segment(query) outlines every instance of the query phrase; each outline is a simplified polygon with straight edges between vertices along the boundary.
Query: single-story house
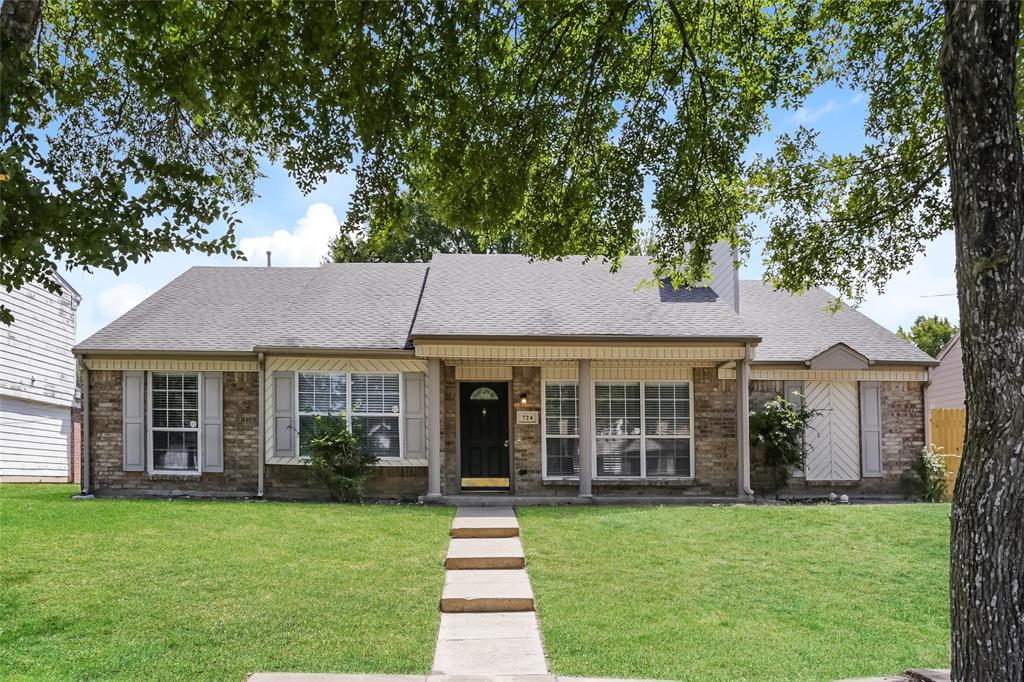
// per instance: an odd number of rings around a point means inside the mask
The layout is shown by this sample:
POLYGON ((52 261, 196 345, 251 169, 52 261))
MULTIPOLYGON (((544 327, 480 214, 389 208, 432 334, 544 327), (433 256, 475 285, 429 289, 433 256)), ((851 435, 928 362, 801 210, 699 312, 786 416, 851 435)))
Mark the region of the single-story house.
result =
POLYGON ((604 263, 574 258, 541 262, 514 255, 437 255, 427 264, 330 264, 308 268, 194 267, 74 349, 86 371, 87 448, 82 485, 93 494, 176 494, 288 498, 321 496, 304 465, 302 438, 317 414, 342 414, 362 433, 365 446, 380 458, 367 486, 369 496, 446 502, 471 493, 567 500, 596 497, 701 498, 746 497, 768 479, 749 443, 748 407, 785 393, 821 411, 808 435, 808 466, 789 485, 793 493, 906 494, 913 486, 913 463, 924 444, 924 388, 933 359, 853 309, 826 310, 833 298, 819 289, 800 296, 774 291, 760 281, 739 281, 729 247, 716 248, 714 275, 705 287, 637 286, 653 276, 647 259, 630 256, 614 274, 604 263))

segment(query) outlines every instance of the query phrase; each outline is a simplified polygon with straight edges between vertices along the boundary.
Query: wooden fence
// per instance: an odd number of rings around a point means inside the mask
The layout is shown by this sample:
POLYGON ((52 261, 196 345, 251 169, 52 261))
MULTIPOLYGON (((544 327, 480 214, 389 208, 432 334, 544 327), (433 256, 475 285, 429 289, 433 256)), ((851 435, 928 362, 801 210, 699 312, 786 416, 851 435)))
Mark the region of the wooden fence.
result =
POLYGON ((953 491, 962 456, 966 422, 966 408, 937 408, 930 411, 931 444, 941 449, 947 472, 947 497, 952 498, 953 491))

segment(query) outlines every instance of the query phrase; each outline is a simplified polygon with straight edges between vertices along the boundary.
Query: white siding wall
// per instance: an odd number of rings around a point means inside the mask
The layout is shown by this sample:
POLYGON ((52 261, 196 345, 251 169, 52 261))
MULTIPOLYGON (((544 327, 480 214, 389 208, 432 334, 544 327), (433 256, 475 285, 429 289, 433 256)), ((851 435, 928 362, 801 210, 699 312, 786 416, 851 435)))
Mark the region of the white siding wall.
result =
POLYGON ((33 402, 0 395, 0 480, 28 481, 53 479, 68 480, 70 475, 70 436, 71 424, 69 407, 33 402))
POLYGON ((0 395, 15 397, 70 407, 75 393, 75 359, 71 352, 76 333, 75 310, 77 302, 72 293, 66 290, 62 296, 56 296, 38 285, 30 284, 25 287, 9 293, 0 289, 0 301, 13 312, 16 321, 10 326, 0 324, 0 395))
POLYGON ((71 426, 70 408, 74 400, 76 383, 75 360, 70 350, 75 340, 77 295, 66 289, 60 297, 35 284, 31 284, 12 292, 0 291, 0 302, 12 311, 16 321, 10 326, 0 324, 0 480, 67 480, 70 474, 69 449, 71 426))
POLYGON ((959 338, 957 338, 932 373, 932 383, 928 390, 929 408, 958 408, 965 406, 965 392, 963 375, 962 350, 959 338))

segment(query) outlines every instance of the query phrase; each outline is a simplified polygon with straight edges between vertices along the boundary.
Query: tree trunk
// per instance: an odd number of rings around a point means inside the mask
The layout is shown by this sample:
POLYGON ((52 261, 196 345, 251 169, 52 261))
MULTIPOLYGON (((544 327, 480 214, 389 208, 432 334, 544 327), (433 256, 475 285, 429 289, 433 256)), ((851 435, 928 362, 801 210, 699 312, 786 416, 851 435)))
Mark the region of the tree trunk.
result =
POLYGON ((1021 0, 982 2, 946 0, 944 41, 941 62, 953 213, 956 234, 957 270, 967 408, 966 440, 952 510, 950 589, 953 679, 959 681, 1024 681, 1024 337, 1024 163, 1017 121, 1016 62, 1021 0))

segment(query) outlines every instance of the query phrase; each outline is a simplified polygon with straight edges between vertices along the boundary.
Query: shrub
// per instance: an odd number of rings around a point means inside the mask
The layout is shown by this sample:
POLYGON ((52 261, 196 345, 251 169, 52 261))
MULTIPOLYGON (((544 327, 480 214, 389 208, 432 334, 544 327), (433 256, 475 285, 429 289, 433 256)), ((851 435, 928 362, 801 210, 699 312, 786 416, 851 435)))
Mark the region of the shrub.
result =
POLYGON ((931 445, 923 449, 917 463, 917 472, 923 484, 923 500, 929 502, 940 502, 946 500, 947 472, 941 447, 931 445))
POLYGON ((750 415, 750 435, 752 444, 764 446, 765 463, 775 471, 776 491, 786 485, 791 467, 803 468, 805 459, 804 436, 808 423, 819 411, 795 405, 781 396, 777 396, 765 404, 760 410, 752 411, 750 415))
POLYGON ((350 432, 344 416, 315 416, 313 432, 302 435, 303 451, 309 453, 309 465, 313 477, 325 486, 332 501, 352 502, 361 499, 372 466, 378 458, 368 453, 357 434, 350 432))

